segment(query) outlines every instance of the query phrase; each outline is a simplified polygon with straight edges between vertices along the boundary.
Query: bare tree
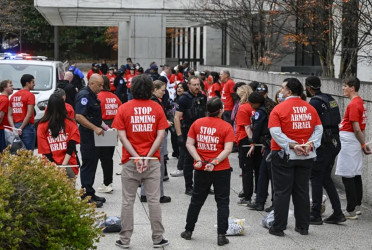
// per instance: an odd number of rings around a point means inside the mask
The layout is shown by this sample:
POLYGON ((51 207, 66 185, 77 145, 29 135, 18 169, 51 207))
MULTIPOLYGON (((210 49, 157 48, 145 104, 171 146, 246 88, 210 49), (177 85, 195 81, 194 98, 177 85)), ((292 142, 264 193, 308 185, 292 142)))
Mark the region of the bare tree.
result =
POLYGON ((287 17, 281 15, 276 10, 276 2, 271 0, 258 0, 254 1, 246 0, 236 0, 232 1, 224 0, 200 0, 194 2, 192 6, 188 6, 189 11, 189 15, 194 21, 198 21, 204 23, 209 26, 223 30, 238 46, 242 48, 245 53, 245 62, 246 66, 255 69, 259 69, 268 70, 274 60, 279 60, 283 53, 288 53, 288 48, 282 45, 283 42, 281 33, 279 31, 282 27, 286 25, 287 17))

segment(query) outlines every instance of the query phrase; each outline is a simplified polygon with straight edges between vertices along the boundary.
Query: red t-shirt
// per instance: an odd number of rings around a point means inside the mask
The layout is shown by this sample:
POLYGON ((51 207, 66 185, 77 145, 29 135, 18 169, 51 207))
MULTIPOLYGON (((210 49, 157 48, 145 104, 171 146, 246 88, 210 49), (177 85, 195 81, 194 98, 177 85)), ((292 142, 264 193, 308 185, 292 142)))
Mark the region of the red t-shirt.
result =
POLYGON ((9 97, 5 95, 1 95, 0 93, 0 112, 3 111, 5 113, 1 123, 0 124, 0 129, 4 129, 4 125, 9 126, 9 124, 7 116, 9 104, 9 97))
MULTIPOLYGON (((202 161, 210 161, 215 158, 223 151, 225 142, 234 142, 234 133, 231 125, 220 118, 216 117, 206 117, 198 119, 194 122, 190 128, 188 136, 196 141, 196 148, 198 153, 201 157, 202 161)), ((229 169, 230 165, 228 157, 216 165, 213 171, 219 171, 229 169)), ((203 165, 199 170, 204 170, 204 163, 203 165)))
MULTIPOLYGON (((118 130, 126 130, 126 135, 129 141, 138 154, 145 157, 148 153, 157 136, 157 130, 164 130, 169 127, 166 117, 162 108, 159 104, 151 100, 132 99, 132 100, 120 106, 113 122, 112 127, 118 130)), ((122 163, 129 161, 130 154, 122 147, 122 163)), ((159 148, 153 156, 156 157, 160 160, 160 151, 159 148)))
MULTIPOLYGON (((68 117, 74 120, 75 118, 75 113, 72 105, 71 105, 67 103, 65 103, 65 109, 66 107, 68 117)), ((47 110, 47 106, 44 112, 44 114, 45 114, 47 110)))
POLYGON ((207 80, 203 81, 204 84, 204 88, 207 93, 208 91, 210 87, 210 86, 207 80))
POLYGON ((222 92, 221 91, 221 87, 219 83, 213 83, 210 87, 209 85, 208 92, 208 99, 210 99, 216 96, 217 96, 215 92, 216 91, 222 92))
POLYGON ((235 83, 232 79, 228 79, 226 83, 223 84, 221 99, 224 103, 224 110, 228 111, 232 111, 234 104, 233 99, 231 95, 234 91, 233 89, 235 85, 235 83))
POLYGON ((98 93, 97 98, 101 101, 102 119, 105 120, 109 120, 114 119, 115 116, 119 107, 122 103, 118 97, 114 94, 108 91, 102 91, 98 93))
POLYGON ((183 75, 180 71, 179 74, 178 72, 175 78, 176 83, 178 81, 179 82, 183 82, 184 80, 183 75))
POLYGON ((116 88, 114 84, 115 76, 116 75, 110 75, 108 72, 106 75, 110 81, 110 90, 111 92, 115 92, 116 88))
MULTIPOLYGON (((15 123, 23 122, 27 114, 27 109, 28 105, 35 105, 35 98, 34 94, 29 91, 25 89, 21 89, 12 96, 10 100, 10 106, 12 107, 13 115, 13 119, 15 123)), ((34 125, 34 114, 33 114, 30 119, 29 123, 34 125)))
POLYGON ((126 73, 125 78, 127 82, 126 86, 127 86, 128 89, 132 88, 131 87, 131 82, 132 78, 136 76, 136 74, 132 75, 131 74, 127 74, 126 73))
MULTIPOLYGON (((88 82, 92 74, 94 74, 94 73, 91 69, 87 74, 87 76, 88 82)), ((102 75, 102 73, 99 69, 99 73, 97 74, 102 75)))
MULTIPOLYGON (((60 131, 60 133, 57 138, 53 138, 49 129, 48 128, 49 122, 39 123, 37 130, 37 134, 38 152, 40 154, 47 154, 51 153, 54 160, 56 164, 61 165, 65 156, 67 152, 67 145, 70 140, 74 140, 78 145, 80 142, 80 136, 78 128, 75 122, 65 118, 65 129, 60 131)), ((68 163, 70 165, 77 165, 77 162, 75 153, 74 151, 68 163)), ((78 167, 74 167, 73 170, 77 175, 79 171, 78 167)))
POLYGON ((255 111, 248 102, 240 105, 237 113, 235 118, 236 130, 235 140, 238 145, 239 141, 248 136, 247 135, 245 128, 246 125, 251 125, 251 118, 255 113, 255 111))
MULTIPOLYGON (((301 100, 301 98, 294 97, 289 99, 288 99, 274 107, 274 108, 270 114, 268 126, 269 128, 276 127, 280 127, 283 133, 289 138, 295 141, 300 144, 306 143, 309 139, 313 132, 315 125, 321 125, 321 121, 319 117, 317 112, 314 107, 305 101, 301 100)), ((281 147, 272 138, 271 143, 271 150, 281 150, 281 147)))
POLYGON ((360 129, 363 131, 365 130, 367 118, 367 113, 366 106, 364 102, 360 96, 353 98, 349 104, 348 105, 345 111, 344 117, 340 124, 340 131, 354 132, 354 130, 352 126, 352 122, 359 122, 360 129))

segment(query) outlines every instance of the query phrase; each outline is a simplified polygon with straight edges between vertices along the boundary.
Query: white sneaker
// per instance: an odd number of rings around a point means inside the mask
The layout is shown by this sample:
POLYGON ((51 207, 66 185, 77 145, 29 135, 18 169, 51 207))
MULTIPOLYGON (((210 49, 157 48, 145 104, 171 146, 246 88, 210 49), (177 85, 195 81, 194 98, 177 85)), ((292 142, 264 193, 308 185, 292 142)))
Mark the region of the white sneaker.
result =
POLYGON ((171 173, 169 174, 173 177, 178 177, 183 176, 183 170, 177 170, 171 173))
POLYGON ((362 214, 360 208, 360 206, 356 206, 355 209, 355 211, 357 215, 361 215, 362 214))
POLYGON ((345 211, 345 218, 350 220, 354 220, 358 219, 358 215, 356 214, 355 210, 351 212, 349 212, 345 211))
POLYGON ((107 186, 102 183, 100 187, 98 187, 98 192, 103 193, 108 193, 113 191, 112 184, 110 184, 107 186))

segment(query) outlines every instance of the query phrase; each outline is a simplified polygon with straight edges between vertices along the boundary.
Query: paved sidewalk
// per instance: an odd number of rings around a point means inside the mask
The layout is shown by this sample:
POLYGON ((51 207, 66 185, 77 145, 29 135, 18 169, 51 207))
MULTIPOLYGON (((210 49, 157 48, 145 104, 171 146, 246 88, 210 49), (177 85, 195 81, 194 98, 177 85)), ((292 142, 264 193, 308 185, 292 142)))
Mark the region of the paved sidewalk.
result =
MULTIPOLYGON (((230 215, 239 218, 245 218, 245 235, 229 237, 230 244, 222 247, 217 246, 216 220, 217 210, 213 195, 209 195, 201 211, 200 216, 191 240, 187 241, 181 238, 180 234, 184 229, 187 210, 191 197, 184 194, 184 177, 170 177, 170 180, 164 183, 165 195, 172 197, 172 203, 162 204, 163 223, 166 231, 164 236, 171 242, 165 249, 202 249, 206 250, 213 249, 287 249, 372 249, 372 207, 362 206, 362 215, 355 221, 347 221, 341 225, 332 225, 310 226, 309 236, 302 236, 294 231, 294 220, 293 213, 291 209, 285 237, 278 237, 268 234, 268 230, 261 226, 261 220, 265 212, 252 211, 245 207, 236 205, 241 187, 240 169, 238 165, 238 153, 232 153, 229 158, 234 170, 232 174, 230 201, 230 215)), ((149 220, 147 203, 141 203, 139 199, 140 189, 137 190, 138 198, 135 202, 134 231, 131 241, 130 249, 152 249, 151 230, 149 220)), ((98 210, 103 211, 109 216, 120 216, 121 196, 121 182, 120 175, 115 174, 120 171, 121 148, 117 146, 114 158, 114 177, 113 192, 109 194, 97 194, 106 198, 107 202, 98 210)), ((118 233, 111 233, 104 236, 97 245, 98 250, 111 249, 120 249, 114 245, 118 237, 118 233)), ((176 169, 177 159, 171 157, 170 142, 168 146, 169 150, 168 174, 176 169)), ((97 170, 96 180, 94 186, 96 190, 103 180, 101 166, 97 170)), ((329 201, 326 202, 327 208, 324 216, 330 215, 332 210, 329 201)), ((341 193, 340 197, 344 209, 346 203, 344 193, 341 193)))

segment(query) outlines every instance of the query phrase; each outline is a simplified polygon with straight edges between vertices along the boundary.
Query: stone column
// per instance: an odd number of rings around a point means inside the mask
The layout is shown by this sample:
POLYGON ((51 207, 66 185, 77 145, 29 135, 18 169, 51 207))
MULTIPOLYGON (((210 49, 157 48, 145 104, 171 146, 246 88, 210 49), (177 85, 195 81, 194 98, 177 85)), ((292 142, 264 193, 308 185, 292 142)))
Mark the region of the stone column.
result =
POLYGON ((195 57, 194 50, 195 52, 194 43, 194 39, 195 29, 196 28, 192 27, 190 29, 190 48, 189 46, 190 52, 190 59, 196 58, 195 57))
POLYGON ((118 61, 119 65, 124 64, 126 57, 131 57, 134 64, 135 63, 139 62, 144 69, 148 68, 150 63, 154 60, 158 65, 166 63, 166 17, 161 15, 142 15, 140 14, 131 16, 131 21, 122 23, 119 24, 119 44, 118 61))
POLYGON ((222 31, 219 29, 211 28, 213 27, 204 26, 203 33, 203 51, 204 65, 221 65, 222 51, 221 43, 222 41, 222 31))
POLYGON ((175 39, 174 37, 175 41, 175 56, 173 57, 178 58, 179 58, 179 38, 178 31, 179 33, 179 28, 175 28, 175 39))
MULTIPOLYGON (((200 57, 201 59, 200 49, 200 45, 202 41, 201 40, 201 29, 202 28, 198 27, 196 29, 196 53, 195 58, 199 59, 200 57)), ((197 69, 200 63, 198 61, 193 67, 197 69)))
POLYGON ((126 64, 126 59, 127 57, 131 57, 130 52, 130 23, 128 20, 127 22, 123 22, 119 23, 118 30, 118 66, 126 64))

